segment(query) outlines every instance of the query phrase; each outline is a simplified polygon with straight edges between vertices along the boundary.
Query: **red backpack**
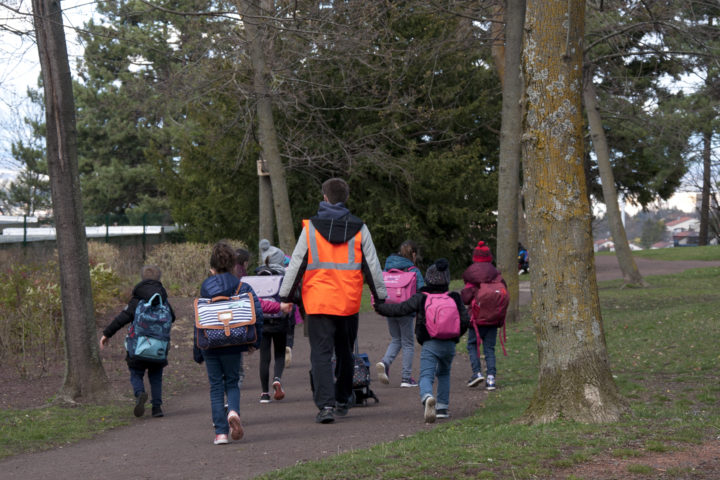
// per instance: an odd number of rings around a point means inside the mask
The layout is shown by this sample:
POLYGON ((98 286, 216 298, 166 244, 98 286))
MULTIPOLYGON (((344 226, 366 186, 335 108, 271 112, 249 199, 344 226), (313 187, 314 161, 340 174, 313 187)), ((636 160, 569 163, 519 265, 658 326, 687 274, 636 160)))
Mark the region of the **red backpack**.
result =
POLYGON ((424 309, 426 322, 425 321, 426 330, 431 338, 440 339, 451 339, 460 336, 460 316, 457 305, 452 297, 447 293, 431 293, 423 292, 426 296, 424 309))
POLYGON ((506 286, 501 280, 489 283, 481 283, 471 302, 471 323, 475 331, 477 340, 478 354, 481 341, 478 331, 478 326, 502 327, 502 333, 500 337, 503 354, 507 356, 504 344, 506 339, 505 324, 505 319, 509 302, 509 296, 506 286))

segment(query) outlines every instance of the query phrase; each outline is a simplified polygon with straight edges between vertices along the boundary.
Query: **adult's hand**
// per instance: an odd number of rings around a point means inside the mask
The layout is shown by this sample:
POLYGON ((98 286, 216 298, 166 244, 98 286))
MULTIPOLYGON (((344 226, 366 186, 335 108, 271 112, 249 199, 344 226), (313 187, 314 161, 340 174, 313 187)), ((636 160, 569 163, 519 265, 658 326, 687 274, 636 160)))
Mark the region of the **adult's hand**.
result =
POLYGON ((288 314, 292 312, 293 303, 289 303, 281 302, 281 306, 280 307, 282 312, 288 314))

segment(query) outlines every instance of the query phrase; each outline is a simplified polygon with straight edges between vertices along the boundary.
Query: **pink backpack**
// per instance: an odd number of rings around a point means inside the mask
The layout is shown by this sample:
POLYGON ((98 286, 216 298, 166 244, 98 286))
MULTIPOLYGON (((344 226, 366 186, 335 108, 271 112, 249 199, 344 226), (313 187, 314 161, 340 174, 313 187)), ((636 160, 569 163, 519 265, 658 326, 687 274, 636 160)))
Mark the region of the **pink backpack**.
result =
POLYGON ((459 337, 460 333, 460 315, 456 304, 454 300, 447 292, 434 294, 423 292, 426 296, 425 305, 425 317, 426 321, 425 325, 428 333, 431 338, 440 339, 450 339, 459 337))
POLYGON ((405 271, 397 269, 391 269, 383 273, 383 278, 387 291, 387 295, 386 302, 395 304, 404 302, 416 293, 416 273, 412 271, 405 271))

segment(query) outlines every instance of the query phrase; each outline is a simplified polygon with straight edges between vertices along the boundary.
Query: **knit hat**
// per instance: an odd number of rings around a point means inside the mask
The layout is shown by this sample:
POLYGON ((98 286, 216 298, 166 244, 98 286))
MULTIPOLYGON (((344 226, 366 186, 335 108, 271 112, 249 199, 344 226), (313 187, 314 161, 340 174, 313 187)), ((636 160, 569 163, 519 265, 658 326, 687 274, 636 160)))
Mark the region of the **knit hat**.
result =
POLYGON ((435 261, 426 271, 425 278, 426 283, 430 285, 448 285, 450 282, 450 278, 449 263, 447 259, 442 258, 435 261))
POLYGON ((263 264, 274 264, 283 265, 285 256, 283 251, 276 247, 271 245, 268 239, 262 239, 259 243, 259 247, 263 264))
POLYGON ((473 251, 473 262, 492 262, 493 258, 489 248, 484 241, 479 241, 477 245, 473 251))

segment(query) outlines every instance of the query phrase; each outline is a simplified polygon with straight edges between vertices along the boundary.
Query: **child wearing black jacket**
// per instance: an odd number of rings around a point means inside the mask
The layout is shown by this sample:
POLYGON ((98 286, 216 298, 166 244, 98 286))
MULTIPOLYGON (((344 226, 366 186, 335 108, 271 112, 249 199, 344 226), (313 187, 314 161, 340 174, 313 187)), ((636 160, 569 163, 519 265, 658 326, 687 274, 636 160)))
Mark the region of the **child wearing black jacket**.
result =
POLYGON ((420 362, 419 393, 424 409, 424 418, 427 423, 432 423, 437 418, 449 418, 450 382, 451 365, 455 355, 455 349, 460 337, 467 331, 469 324, 469 318, 468 313, 457 292, 449 292, 449 296, 454 300, 460 319, 459 334, 454 337, 445 339, 433 338, 428 332, 426 324, 426 313, 425 309, 427 297, 426 293, 441 293, 448 292, 450 280, 449 264, 446 259, 439 259, 429 267, 425 275, 426 286, 406 301, 399 304, 375 303, 375 309, 381 316, 402 316, 416 313, 415 332, 416 338, 422 347, 420 362), (433 384, 436 376, 438 380, 437 399, 433 395, 433 384))
MULTIPOLYGON (((139 303, 149 301, 155 294, 159 293, 163 302, 169 305, 173 323, 175 319, 175 315, 167 300, 167 293, 160 281, 161 271, 157 266, 143 266, 141 273, 141 281, 133 288, 131 300, 126 306, 103 331, 103 335, 100 340, 100 350, 106 347, 111 337, 124 326, 130 324, 134 319, 134 314, 139 303)), ((148 396, 145 390, 144 379, 145 371, 147 370, 151 393, 152 417, 160 417, 164 415, 161 407, 162 403, 162 376, 164 367, 168 365, 166 360, 162 363, 149 362, 136 358, 131 358, 126 352, 126 360, 130 373, 130 379, 134 392, 135 399, 134 416, 139 417, 144 416, 145 406, 148 396)))

